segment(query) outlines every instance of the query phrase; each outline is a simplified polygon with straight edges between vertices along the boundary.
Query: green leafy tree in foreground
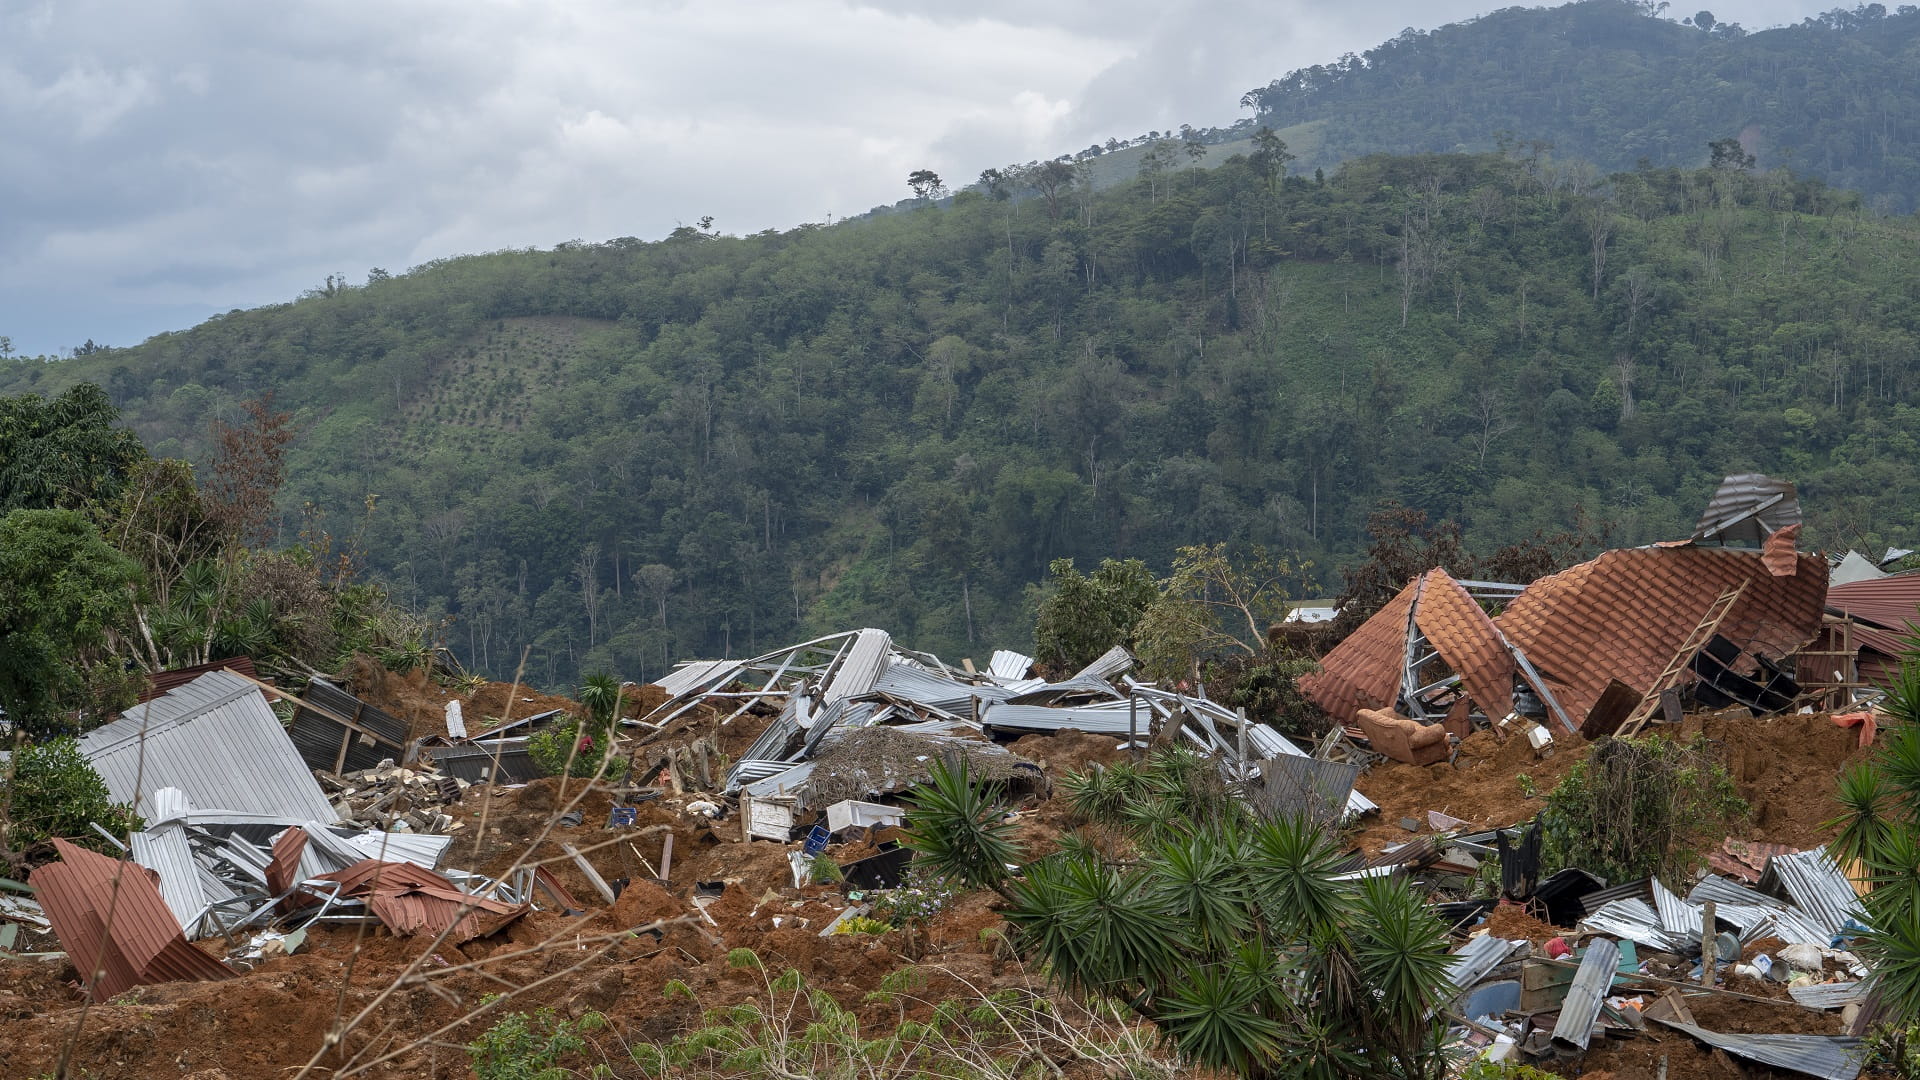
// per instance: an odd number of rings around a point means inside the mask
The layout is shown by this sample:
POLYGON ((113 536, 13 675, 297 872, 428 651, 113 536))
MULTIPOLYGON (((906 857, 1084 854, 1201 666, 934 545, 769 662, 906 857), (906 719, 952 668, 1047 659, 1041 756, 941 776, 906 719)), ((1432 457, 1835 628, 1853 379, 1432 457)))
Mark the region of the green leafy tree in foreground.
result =
POLYGON ((85 659, 105 648, 110 630, 126 608, 140 571, 133 562, 108 544, 78 510, 15 510, 0 519, 0 706, 14 726, 31 733, 59 731, 72 726, 74 710, 86 704, 85 659))
POLYGON ((1042 665, 1071 672, 1083 667, 1115 645, 1132 645, 1135 624, 1158 596, 1158 586, 1145 563, 1137 559, 1104 559, 1092 574, 1081 574, 1071 558, 1051 561, 1034 629, 1036 660, 1042 665))
POLYGON ((1655 876, 1676 886, 1700 865, 1703 850, 1727 835, 1749 813, 1724 765, 1699 738, 1684 743, 1661 735, 1607 739, 1576 765, 1548 797, 1542 816, 1547 864, 1554 866, 1577 866, 1613 881, 1655 876))
POLYGON ((91 826, 96 823, 119 837, 144 826, 129 804, 113 802, 105 782, 81 754, 73 738, 64 736, 41 744, 19 747, 0 771, 0 855, 32 859, 37 848, 56 836, 107 854, 119 854, 91 826))
MULTIPOLYGON (((1168 1042, 1195 1064, 1247 1077, 1396 1078, 1434 1080, 1446 1074, 1445 1022, 1437 1017, 1450 992, 1443 928, 1420 897, 1392 878, 1338 879, 1339 850, 1331 833, 1303 819, 1256 820, 1190 753, 1161 753, 1118 785, 1081 777, 1067 785, 1076 806, 1097 807, 1098 822, 1119 838, 1110 851, 1081 840, 1026 868, 1022 877, 1004 883, 1016 946, 1064 988, 1087 999, 1118 1003, 1157 1025, 1168 1042), (1099 798, 1083 802, 1078 793, 1089 785, 1106 785, 1099 798)), ((950 810, 908 819, 918 847, 956 876, 983 883, 1006 838, 995 815, 950 810)), ((932 787, 915 793, 921 805, 951 801, 966 775, 937 765, 932 787)))

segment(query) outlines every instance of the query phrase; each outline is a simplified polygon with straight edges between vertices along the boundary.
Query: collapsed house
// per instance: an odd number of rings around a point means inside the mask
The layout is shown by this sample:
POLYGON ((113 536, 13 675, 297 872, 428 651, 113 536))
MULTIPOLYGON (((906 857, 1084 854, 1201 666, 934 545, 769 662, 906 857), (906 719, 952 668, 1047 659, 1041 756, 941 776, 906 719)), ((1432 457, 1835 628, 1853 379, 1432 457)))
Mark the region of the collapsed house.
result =
POLYGON ((1438 725, 1459 738, 1480 726, 1523 715, 1590 737, 1638 728, 1658 709, 1677 707, 1662 700, 1690 681, 1710 704, 1742 703, 1758 711, 1780 711, 1800 693, 1785 661, 1820 634, 1829 578, 1825 559, 1795 550, 1800 516, 1792 485, 1755 475, 1728 476, 1688 540, 1613 551, 1523 587, 1456 580, 1439 567, 1422 574, 1322 660, 1322 671, 1300 678, 1301 691, 1339 722, 1395 749, 1400 760, 1414 761, 1420 734, 1405 727, 1438 725), (1497 617, 1485 614, 1482 599, 1505 604, 1497 617))
POLYGON ((725 726, 755 706, 778 710, 774 720, 725 775, 724 793, 740 797, 747 834, 785 841, 810 811, 842 801, 891 796, 929 778, 932 764, 951 754, 965 758, 982 776, 1034 787, 1044 782, 1037 768, 996 743, 1029 734, 1074 731, 1123 739, 1119 745, 1141 747, 1156 739, 1181 743, 1217 760, 1228 774, 1253 786, 1279 791, 1276 805, 1332 799, 1343 815, 1361 815, 1377 808, 1351 786, 1356 770, 1339 765, 1271 767, 1271 761, 1308 762, 1314 758, 1274 730, 1202 696, 1170 691, 1130 676, 1135 661, 1124 648, 1116 647, 1058 683, 1032 677, 1033 658, 1007 650, 996 651, 984 672, 900 647, 885 631, 869 628, 820 638, 741 661, 690 661, 657 682, 667 699, 636 723, 659 727, 702 704, 717 709, 725 726))

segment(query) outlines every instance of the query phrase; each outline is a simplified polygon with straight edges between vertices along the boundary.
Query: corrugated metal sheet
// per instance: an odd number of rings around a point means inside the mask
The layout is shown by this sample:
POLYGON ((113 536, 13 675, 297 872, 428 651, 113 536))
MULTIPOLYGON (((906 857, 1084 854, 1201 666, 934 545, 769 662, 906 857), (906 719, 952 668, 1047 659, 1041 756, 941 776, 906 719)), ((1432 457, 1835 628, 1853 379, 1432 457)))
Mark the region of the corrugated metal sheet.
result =
POLYGON ((1329 716, 1349 724, 1359 709, 1391 707, 1398 698, 1405 663, 1406 631, 1420 579, 1416 579, 1321 659, 1320 671, 1298 677, 1297 687, 1329 716))
POLYGON ((1644 694, 1718 597, 1744 580, 1748 585, 1721 623, 1718 633, 1745 648, 1777 658, 1790 654, 1819 632, 1826 593, 1826 564, 1818 555, 1800 554, 1793 575, 1776 578, 1755 551, 1690 545, 1616 550, 1532 584, 1493 621, 1552 683, 1555 694, 1571 716, 1585 717, 1613 678, 1644 694))
POLYGON ((1600 937, 1589 944, 1569 988, 1552 1035, 1555 1044, 1570 1045, 1584 1051, 1588 1047, 1595 1022, 1618 966, 1619 952, 1616 942, 1600 937))
POLYGON ((1789 986, 1789 993, 1795 1002, 1809 1008, 1824 1010, 1843 1008, 1847 1005, 1864 1002, 1868 995, 1863 983, 1856 981, 1821 983, 1789 986))
POLYGON ((744 666, 741 661, 723 660, 689 661, 654 683, 666 692, 668 699, 678 698, 694 691, 708 689, 735 676, 744 666))
POLYGON ((1010 690, 1004 699, 1015 704, 1047 705, 1071 699, 1115 699, 1123 696, 1108 682, 1102 679, 1088 676, 1075 676, 1059 683, 1046 683, 1018 690, 1010 690))
POLYGON ((1429 570, 1415 610, 1416 625, 1450 668, 1459 675, 1473 701, 1491 718, 1504 717, 1513 711, 1512 687, 1515 673, 1513 658, 1493 621, 1458 582, 1442 569, 1429 570))
POLYGON ((1726 476, 1708 502, 1692 534, 1693 539, 1761 545, 1768 535, 1801 523, 1802 517, 1795 486, 1790 482, 1755 473, 1744 473, 1726 476))
POLYGON ((1857 582, 1878 580, 1888 576, 1886 572, 1856 551, 1849 550, 1839 563, 1835 566, 1829 576, 1830 594, 1833 587, 1857 582))
POLYGON ((1776 908, 1785 907, 1784 902, 1777 898, 1746 887, 1722 875, 1711 874, 1701 879, 1688 894, 1688 902, 1699 904, 1711 899, 1721 905, 1731 904, 1761 906, 1776 908))
POLYGON ((1775 856, 1769 860, 1759 883, 1759 891, 1790 897, 1796 906, 1830 934, 1838 933, 1849 921, 1866 922, 1857 897, 1846 878, 1827 856, 1824 846, 1796 854, 1775 856))
POLYGON ((260 678, 250 657, 240 656, 153 674, 148 677, 147 684, 137 701, 144 702, 193 681, 203 674, 217 670, 230 670, 252 679, 260 678))
POLYGON ((1829 1080, 1854 1080, 1860 1073, 1864 1057, 1864 1039, 1847 1036, 1783 1035, 1745 1035, 1714 1032, 1697 1026, 1654 1016, 1649 1019, 1688 1034, 1702 1042, 1731 1054, 1774 1067, 1786 1069, 1829 1080))
POLYGON ((1920 623, 1920 572, 1908 572, 1868 581, 1860 581, 1834 586, 1827 592, 1826 607, 1890 631, 1902 632, 1909 623, 1920 623))
POLYGON ((410 732, 409 725, 321 678, 312 678, 287 732, 309 768, 333 771, 351 771, 376 767, 384 758, 403 759, 410 732), (353 730, 318 709, 352 720, 361 730, 353 730), (315 708, 305 707, 309 701, 315 708))
MULTIPOLYGON (((1052 732, 1073 729, 1088 733, 1126 735, 1130 726, 1129 714, 1123 702, 1119 708, 1103 707, 1078 707, 1062 708, 1004 703, 995 703, 982 712, 981 721, 983 725, 1003 730, 1052 732)), ((1143 733, 1149 726, 1149 718, 1142 714, 1136 722, 1143 733)))
POLYGON ((1619 899, 1639 899, 1651 907, 1652 899, 1651 878, 1644 878, 1614 885, 1583 895, 1580 900, 1582 914, 1591 914, 1599 910, 1607 904, 1619 899))
POLYGON ((1359 766, 1340 762, 1324 761, 1308 757, 1281 754, 1260 760, 1258 767, 1260 785, 1256 790, 1249 784, 1249 800, 1269 816, 1309 815, 1317 819, 1330 815, 1336 818, 1346 816, 1348 796, 1360 771, 1359 766))
POLYGON ((523 738, 478 741, 452 746, 433 747, 428 751, 436 768, 448 775, 471 783, 490 782, 513 784, 530 782, 542 775, 530 756, 527 739, 523 738))
POLYGON ((186 941, 174 916, 146 870, 133 863, 118 861, 58 839, 52 841, 61 860, 35 869, 29 881, 60 942, 84 980, 97 971, 100 977, 90 983, 89 996, 95 1002, 108 1000, 137 985, 177 980, 214 980, 232 977, 233 972, 186 941))
POLYGON ((1472 938, 1454 955, 1447 968, 1447 981, 1460 990, 1467 990, 1482 980, 1486 975, 1510 956, 1520 943, 1488 934, 1472 938))
POLYGON ((242 812, 332 820, 334 811, 257 687, 238 677, 220 670, 129 710, 119 718, 79 738, 80 749, 101 775, 115 801, 134 801, 141 816, 158 820, 151 794, 164 787, 181 788, 194 805, 242 812))
POLYGON ((859 697, 871 692, 889 659, 892 643, 891 637, 884 631, 871 628, 858 630, 848 649, 823 682, 821 695, 823 702, 830 704, 836 701, 859 697))
POLYGON ((1034 664, 1034 658, 1009 650, 1002 649, 993 653, 988 666, 988 673, 997 679, 1016 681, 1025 679, 1034 664))
POLYGON ((199 914, 208 901, 201 884, 201 876, 181 820, 191 807, 184 792, 177 788, 162 788, 154 793, 152 800, 157 818, 165 820, 129 837, 129 847, 132 860, 157 874, 160 893, 177 920, 178 926, 189 938, 193 938, 199 914))
POLYGON ((961 716, 971 715, 974 701, 988 702, 1006 700, 1013 692, 997 685, 964 683, 932 671, 914 663, 895 661, 888 664, 873 685, 872 692, 961 716))
POLYGON ((1704 915, 1704 909, 1680 898, 1656 879, 1653 883, 1654 904, 1662 930, 1676 938, 1692 935, 1697 938, 1701 932, 1704 915))
POLYGON ((1686 952, 1689 941, 1697 945, 1699 935, 1696 927, 1691 936, 1671 934, 1664 929, 1659 912, 1651 905, 1642 900, 1630 898, 1611 901, 1581 918, 1579 926, 1587 930, 1625 939, 1663 951, 1686 952))
POLYGON ((1116 645, 1074 674, 1073 680, 1089 679, 1108 682, 1119 677, 1134 667, 1135 659, 1129 651, 1122 646, 1116 645))

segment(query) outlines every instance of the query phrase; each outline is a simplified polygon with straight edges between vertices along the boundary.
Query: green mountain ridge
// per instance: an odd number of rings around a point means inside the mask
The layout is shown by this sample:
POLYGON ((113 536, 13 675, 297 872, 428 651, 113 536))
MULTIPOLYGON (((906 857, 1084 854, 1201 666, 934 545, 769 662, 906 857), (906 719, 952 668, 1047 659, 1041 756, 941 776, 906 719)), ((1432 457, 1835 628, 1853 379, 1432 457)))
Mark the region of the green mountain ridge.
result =
POLYGON ((1537 153, 1362 159, 1319 182, 1265 175, 1241 155, 1145 184, 1002 202, 965 192, 951 206, 736 238, 697 233, 461 257, 76 358, 0 365, 0 393, 50 393, 82 379, 101 382, 155 453, 207 460, 209 420, 268 390, 301 424, 281 501, 283 541, 306 529, 354 539, 371 571, 411 610, 449 619, 448 641, 474 668, 557 687, 599 666, 650 679, 684 656, 753 653, 821 631, 872 624, 954 658, 1026 641, 1033 587, 1054 557, 1138 556, 1163 569, 1177 546, 1212 541, 1269 544, 1312 560, 1320 587, 1364 546, 1367 513, 1389 498, 1461 522, 1478 550, 1603 519, 1621 544, 1683 536, 1720 475, 1755 468, 1800 480, 1810 543, 1861 546, 1908 541, 1919 529, 1914 359, 1920 319, 1908 297, 1920 260, 1920 227, 1871 215, 1856 196, 1778 172, 1645 169, 1608 178, 1537 153))
POLYGON ((1707 142, 1737 136, 1763 169, 1782 166, 1867 195, 1870 206, 1884 213, 1910 213, 1920 201, 1920 7, 1865 4, 1753 34, 1710 17, 1693 26, 1657 15, 1668 6, 1625 0, 1584 0, 1556 8, 1509 8, 1430 31, 1410 30, 1361 54, 1293 71, 1242 98, 1257 116, 1236 128, 1265 124, 1282 131, 1312 124, 1314 137, 1301 143, 1298 165, 1307 172, 1372 153, 1485 152, 1506 142, 1547 141, 1564 157, 1593 161, 1605 172, 1631 168, 1643 158, 1657 166, 1696 167, 1705 163, 1707 142))

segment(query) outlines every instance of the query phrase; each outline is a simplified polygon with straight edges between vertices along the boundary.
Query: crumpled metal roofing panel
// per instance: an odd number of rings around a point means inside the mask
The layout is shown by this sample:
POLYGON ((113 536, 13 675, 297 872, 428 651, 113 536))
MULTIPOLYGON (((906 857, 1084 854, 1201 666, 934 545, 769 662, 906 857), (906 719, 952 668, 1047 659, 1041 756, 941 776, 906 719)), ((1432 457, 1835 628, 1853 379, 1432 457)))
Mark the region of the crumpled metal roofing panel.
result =
POLYGON ((1459 990, 1467 990, 1476 984, 1514 952, 1520 943, 1489 934, 1472 938, 1453 956, 1447 969, 1448 981, 1459 990))
POLYGON ((181 930, 191 939, 201 910, 207 902, 185 828, 179 819, 191 809, 186 794, 176 788, 164 788, 155 792, 153 798, 157 818, 165 820, 129 837, 130 854, 135 862, 157 874, 159 892, 175 916, 181 930))
POLYGON ((1825 1010, 1843 1008, 1849 1004, 1864 1002, 1868 995, 1864 983, 1860 981, 1820 983, 1789 986, 1789 994, 1795 1002, 1809 1008, 1825 1010))
POLYGON ((1662 930, 1676 938, 1688 935, 1698 936, 1702 931, 1703 908, 1680 898, 1656 879, 1653 883, 1655 906, 1662 930))
POLYGON ((1417 578, 1321 659, 1320 671, 1298 677, 1297 684, 1301 691, 1328 715, 1346 725, 1361 708, 1390 708, 1398 698, 1405 661, 1407 624, 1419 583, 1417 578))
POLYGON ((1004 700, 1012 695, 1012 691, 997 685, 964 683, 930 670, 918 664, 896 660, 887 664, 872 686, 872 692, 963 716, 970 715, 975 699, 985 702, 1004 700))
POLYGON ((1612 940, 1600 938, 1589 943, 1564 1000, 1552 1036, 1553 1043, 1570 1044, 1582 1050, 1588 1048, 1593 1027, 1617 969, 1619 960, 1619 946, 1612 940))
POLYGON ((1011 650, 1001 649, 993 653, 988 666, 988 673, 997 679, 1016 681, 1025 679, 1034 663, 1034 658, 1011 650))
POLYGON ((1831 862, 1823 847, 1789 855, 1777 855, 1769 859, 1758 887, 1764 892, 1784 891, 1798 908, 1830 934, 1838 933, 1849 921, 1866 922, 1857 896, 1844 874, 1831 862))
POLYGON ((1554 685, 1556 695, 1572 717, 1585 717, 1613 678, 1644 694, 1718 597, 1745 580, 1747 587, 1719 626, 1721 637, 1778 659, 1794 651, 1818 633, 1827 592, 1825 559, 1801 553, 1792 576, 1774 576, 1756 551, 1689 545, 1615 550, 1529 585, 1493 622, 1554 685))
POLYGON ((1694 541, 1737 542, 1760 546, 1769 535, 1799 525, 1803 520, 1795 486, 1789 482, 1754 472, 1726 476, 1708 502, 1691 536, 1694 541))
POLYGON ((1110 681, 1131 670, 1136 660, 1124 646, 1116 645, 1071 676, 1073 680, 1090 679, 1102 681, 1110 681))
MULTIPOLYGON (((1619 899, 1611 901, 1582 917, 1579 925, 1587 930, 1627 939, 1649 947, 1666 951, 1686 952, 1686 935, 1673 935, 1664 930, 1659 912, 1651 905, 1640 899, 1619 899)), ((1697 944, 1698 930, 1692 936, 1692 941, 1697 944)))
MULTIPOLYGON (((1126 735, 1130 728, 1129 714, 1123 703, 1121 708, 1083 707, 1057 708, 1041 706, 1011 704, 1002 702, 991 705, 981 715, 982 725, 1011 730, 1052 732, 1073 729, 1088 733, 1126 735)), ((1143 709, 1137 719, 1138 730, 1145 733, 1149 728, 1152 714, 1143 709)))
POLYGON ((84 979, 95 970, 102 973, 88 991, 93 1002, 106 1001, 137 985, 165 981, 226 979, 235 973, 186 941, 175 918, 147 870, 134 863, 119 861, 56 838, 53 844, 61 860, 35 869, 29 877, 35 894, 62 945, 84 979))
POLYGON ((163 787, 180 788, 194 805, 265 814, 333 821, 335 812, 257 686, 226 671, 215 671, 129 710, 119 718, 80 737, 79 748, 102 777, 115 801, 132 801, 143 818, 159 819, 151 795, 163 787))
POLYGON ((696 690, 704 689, 733 675, 744 667, 743 662, 728 660, 689 661, 654 683, 665 691, 669 700, 677 698, 696 690))
POLYGON ((1473 701, 1491 718, 1497 719, 1513 713, 1514 661, 1495 624, 1462 585, 1441 568, 1428 571, 1415 611, 1415 624, 1452 670, 1459 675, 1473 701))
POLYGON ((1731 1054, 1778 1068, 1786 1069, 1829 1080, 1854 1080, 1860 1073, 1864 1057, 1864 1040, 1858 1037, 1772 1034, 1753 1035, 1718 1033, 1690 1024, 1649 1016, 1655 1022, 1687 1033, 1702 1042, 1731 1054))
POLYGON ((881 629, 865 628, 858 631, 844 656, 824 680, 821 693, 822 701, 829 704, 837 701, 861 696, 871 692, 889 659, 892 643, 890 635, 881 629))

